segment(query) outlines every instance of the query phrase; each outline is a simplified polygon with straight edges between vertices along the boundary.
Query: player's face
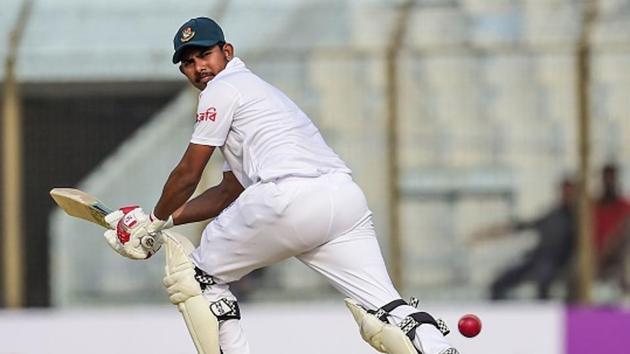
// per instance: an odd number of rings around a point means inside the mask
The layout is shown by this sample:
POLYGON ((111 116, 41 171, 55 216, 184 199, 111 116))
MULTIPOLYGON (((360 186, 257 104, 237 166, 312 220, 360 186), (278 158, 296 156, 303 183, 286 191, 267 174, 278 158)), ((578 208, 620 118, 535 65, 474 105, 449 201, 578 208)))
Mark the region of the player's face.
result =
POLYGON ((183 54, 179 69, 187 77, 191 84, 200 90, 205 89, 207 83, 211 80, 220 72, 224 69, 228 61, 233 58, 233 48, 231 44, 227 43, 222 45, 217 45, 210 47, 192 47, 185 50, 183 54))

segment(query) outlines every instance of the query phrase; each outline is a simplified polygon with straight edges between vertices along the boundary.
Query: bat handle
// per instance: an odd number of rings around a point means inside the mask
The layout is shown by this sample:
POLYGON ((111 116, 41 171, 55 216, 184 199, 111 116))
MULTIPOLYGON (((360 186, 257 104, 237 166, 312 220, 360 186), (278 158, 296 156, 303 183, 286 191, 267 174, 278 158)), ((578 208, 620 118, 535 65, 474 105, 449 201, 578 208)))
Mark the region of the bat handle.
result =
POLYGON ((156 241, 156 237, 159 237, 159 235, 154 235, 156 236, 151 235, 147 235, 147 236, 142 237, 140 241, 142 246, 146 248, 152 249, 155 245, 156 241))
POLYGON ((143 237, 140 241, 143 247, 148 248, 153 248, 156 242, 160 241, 163 243, 165 242, 165 238, 170 238, 178 242, 180 242, 171 237, 166 233, 162 231, 163 232, 158 232, 153 235, 149 234, 149 235, 143 237), (160 238, 160 240, 157 239, 160 238))

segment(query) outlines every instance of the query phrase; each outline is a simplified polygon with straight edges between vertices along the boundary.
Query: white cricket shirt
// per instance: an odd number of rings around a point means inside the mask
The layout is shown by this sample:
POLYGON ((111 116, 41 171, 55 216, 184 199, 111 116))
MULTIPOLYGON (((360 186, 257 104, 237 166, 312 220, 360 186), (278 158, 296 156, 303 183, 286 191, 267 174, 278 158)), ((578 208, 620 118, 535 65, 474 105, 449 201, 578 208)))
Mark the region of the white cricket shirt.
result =
POLYGON ((231 170, 244 187, 260 181, 264 182, 288 176, 314 177, 333 172, 351 173, 351 171, 335 152, 326 144, 317 128, 307 116, 286 95, 251 72, 240 59, 235 57, 227 64, 226 68, 211 80, 200 94, 195 125, 191 143, 220 147, 227 164, 225 170, 231 170))

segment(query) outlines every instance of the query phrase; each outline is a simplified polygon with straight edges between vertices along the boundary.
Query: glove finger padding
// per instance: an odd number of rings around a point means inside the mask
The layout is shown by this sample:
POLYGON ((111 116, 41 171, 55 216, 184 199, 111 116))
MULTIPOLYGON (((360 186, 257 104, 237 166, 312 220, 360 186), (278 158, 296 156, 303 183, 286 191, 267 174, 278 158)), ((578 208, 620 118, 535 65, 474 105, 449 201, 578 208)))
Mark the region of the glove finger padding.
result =
POLYGON ((109 224, 112 229, 104 231, 104 237, 108 245, 117 253, 125 257, 129 258, 133 258, 126 251, 123 246, 120 242, 118 238, 117 232, 115 230, 118 223, 122 218, 124 214, 121 210, 117 210, 105 216, 105 221, 109 224))
POLYGON ((106 215, 104 219, 110 226, 112 229, 116 229, 118 223, 122 218, 125 214, 122 210, 118 209, 106 215))
POLYGON ((132 236, 129 241, 122 245, 123 250, 127 257, 138 260, 146 259, 150 257, 154 252, 146 249, 145 247, 141 245, 140 240, 136 236, 135 238, 132 236))
POLYGON ((120 254, 122 249, 123 249, 121 244, 119 243, 116 232, 113 230, 109 230, 105 231, 104 236, 108 245, 116 252, 120 254))

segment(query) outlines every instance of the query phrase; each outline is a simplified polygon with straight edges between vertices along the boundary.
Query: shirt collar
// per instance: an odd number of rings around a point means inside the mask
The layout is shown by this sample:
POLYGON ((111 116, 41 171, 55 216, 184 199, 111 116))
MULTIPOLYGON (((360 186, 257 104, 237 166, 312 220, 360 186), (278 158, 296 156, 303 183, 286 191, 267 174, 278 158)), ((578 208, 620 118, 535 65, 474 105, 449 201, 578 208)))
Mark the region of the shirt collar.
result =
POLYGON ((216 76, 213 80, 227 74, 238 71, 246 69, 245 63, 237 57, 234 57, 229 61, 224 69, 218 74, 216 76))
POLYGON ((212 84, 225 75, 236 72, 241 71, 246 71, 248 70, 244 62, 237 57, 233 57, 227 64, 226 67, 213 78, 199 94, 200 98, 205 90, 212 86, 212 84))

